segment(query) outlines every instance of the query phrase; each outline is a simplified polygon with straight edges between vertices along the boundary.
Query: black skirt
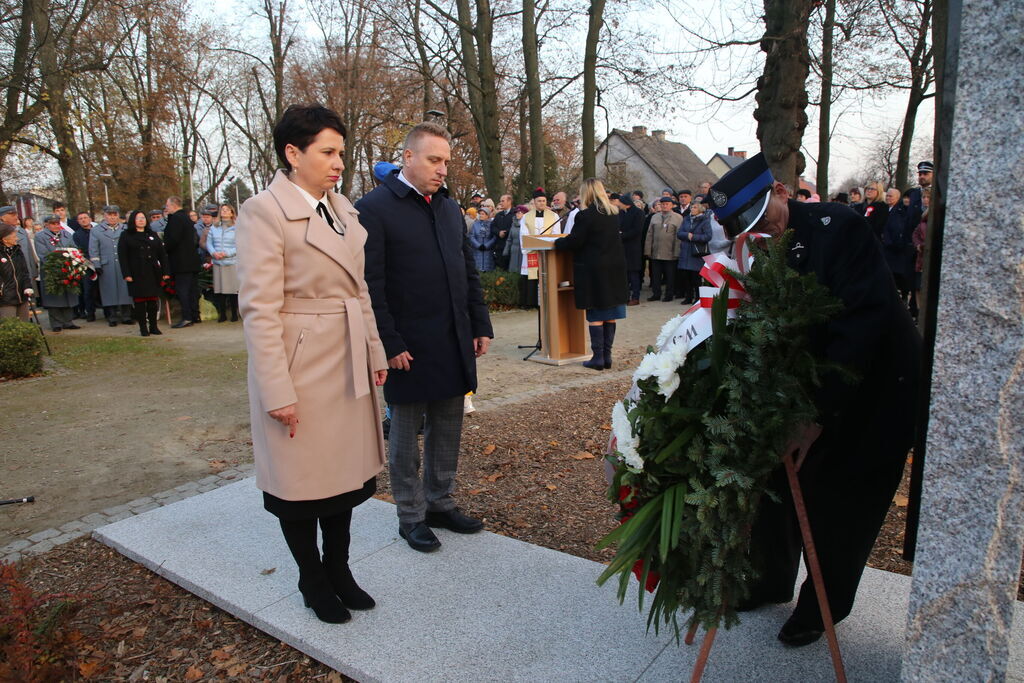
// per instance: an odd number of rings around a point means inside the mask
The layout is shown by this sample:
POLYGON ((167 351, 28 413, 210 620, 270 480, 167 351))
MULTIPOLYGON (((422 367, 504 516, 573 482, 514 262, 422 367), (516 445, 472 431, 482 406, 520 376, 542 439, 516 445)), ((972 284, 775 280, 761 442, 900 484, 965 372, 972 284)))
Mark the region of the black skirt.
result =
POLYGON ((356 507, 371 497, 376 491, 376 476, 366 482, 361 489, 350 491, 327 498, 315 500, 290 501, 279 498, 267 492, 263 492, 264 508, 269 512, 282 520, 291 521, 335 516, 356 507))

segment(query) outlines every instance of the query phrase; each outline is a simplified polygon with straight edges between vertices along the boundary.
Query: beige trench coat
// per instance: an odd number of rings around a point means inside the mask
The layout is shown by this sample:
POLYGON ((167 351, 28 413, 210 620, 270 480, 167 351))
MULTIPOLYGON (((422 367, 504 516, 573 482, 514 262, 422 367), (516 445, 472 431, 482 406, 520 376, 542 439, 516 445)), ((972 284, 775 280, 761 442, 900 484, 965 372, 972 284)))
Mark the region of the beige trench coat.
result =
POLYGON ((284 500, 316 500, 355 490, 382 470, 385 460, 378 401, 372 371, 388 369, 364 278, 363 246, 367 236, 350 201, 341 195, 328 191, 331 207, 344 225, 345 237, 339 237, 317 213, 281 170, 267 189, 244 203, 237 220, 237 263, 240 305, 248 351, 248 385, 257 487, 284 500), (299 422, 294 439, 289 437, 289 428, 270 417, 267 412, 294 404, 299 422))

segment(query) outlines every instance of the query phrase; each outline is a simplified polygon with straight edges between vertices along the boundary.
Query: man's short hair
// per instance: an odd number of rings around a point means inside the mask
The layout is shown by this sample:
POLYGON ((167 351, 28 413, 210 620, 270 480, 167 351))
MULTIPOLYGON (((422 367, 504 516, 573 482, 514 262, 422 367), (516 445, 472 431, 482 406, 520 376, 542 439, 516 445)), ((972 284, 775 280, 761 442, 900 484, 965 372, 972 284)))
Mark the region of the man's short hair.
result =
POLYGON ((409 131, 403 143, 403 149, 411 149, 418 141, 424 137, 430 136, 442 138, 450 143, 451 141, 451 135, 446 128, 435 122, 430 121, 426 121, 418 124, 409 131))
POLYGON ((54 202, 53 206, 53 210, 55 210, 61 208, 66 208, 66 206, 64 203, 57 201, 59 202, 54 202))
POLYGON ((797 196, 801 196, 810 199, 812 194, 807 188, 801 188, 797 190, 797 196))
POLYGON ((284 112, 281 118, 276 124, 273 131, 274 146, 277 155, 286 170, 290 171, 291 167, 286 157, 285 148, 290 144, 301 150, 305 150, 322 130, 329 128, 338 132, 343 138, 347 138, 347 131, 339 115, 335 112, 319 104, 309 104, 307 105, 291 105, 284 112))
POLYGON ((643 191, 639 190, 635 190, 632 192, 632 196, 639 197, 640 199, 644 199, 644 195, 643 191))
POLYGON ((167 198, 167 203, 168 203, 179 208, 183 207, 182 199, 178 196, 171 196, 167 198))

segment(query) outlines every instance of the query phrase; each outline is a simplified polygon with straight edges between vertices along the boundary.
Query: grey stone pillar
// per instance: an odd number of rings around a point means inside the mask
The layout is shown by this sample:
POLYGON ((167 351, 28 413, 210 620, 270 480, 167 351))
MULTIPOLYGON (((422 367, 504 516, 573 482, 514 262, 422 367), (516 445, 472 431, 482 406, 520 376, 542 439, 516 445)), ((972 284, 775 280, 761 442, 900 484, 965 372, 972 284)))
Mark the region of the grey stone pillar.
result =
POLYGON ((929 429, 917 556, 915 561, 902 681, 1002 681, 1006 675, 1009 639, 1024 542, 1024 294, 1024 210, 1020 202, 1024 182, 1024 3, 1019 0, 963 0, 950 159, 929 429))

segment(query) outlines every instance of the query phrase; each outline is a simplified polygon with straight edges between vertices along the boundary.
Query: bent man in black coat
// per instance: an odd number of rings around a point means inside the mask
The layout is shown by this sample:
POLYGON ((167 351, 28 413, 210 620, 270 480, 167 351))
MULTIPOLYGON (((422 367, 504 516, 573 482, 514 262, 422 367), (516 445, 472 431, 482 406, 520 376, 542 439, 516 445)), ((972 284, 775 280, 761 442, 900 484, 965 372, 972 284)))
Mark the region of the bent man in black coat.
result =
POLYGON ((443 127, 428 122, 415 126, 406 138, 403 169, 387 175, 379 186, 355 203, 368 234, 365 246, 365 274, 380 335, 392 368, 383 393, 392 410, 388 449, 391 484, 398 511, 400 533, 414 549, 428 553, 441 545, 429 527, 441 527, 465 534, 481 530, 482 523, 459 512, 453 497, 461 434, 464 394, 477 389, 476 358, 486 353, 493 333, 461 212, 442 186, 450 157, 449 135, 443 127), (422 477, 417 434, 425 418, 422 477))
POLYGON ((619 216, 620 235, 625 254, 629 289, 629 305, 638 305, 641 286, 643 262, 643 230, 645 219, 644 213, 630 202, 628 195, 617 196, 613 193, 610 198, 615 200, 620 209, 619 216))
MULTIPOLYGON (((844 305, 842 311, 815 333, 817 356, 852 370, 858 376, 855 382, 834 373, 826 375, 814 399, 819 411, 818 424, 804 425, 785 452, 805 456, 799 475, 833 620, 838 622, 850 613, 863 569, 901 478, 907 454, 913 440, 920 339, 906 308, 901 302, 878 241, 864 217, 839 204, 790 202, 784 185, 773 181, 760 153, 722 178, 710 191, 716 215, 732 236, 748 229, 777 236, 792 229, 788 264, 802 274, 811 273, 844 305)), ((782 498, 781 504, 764 497, 752 532, 751 555, 762 572, 747 601, 737 609, 753 609, 767 603, 784 603, 791 600, 801 551, 801 539, 784 472, 780 466, 771 486, 782 498)), ((823 623, 811 578, 803 583, 795 610, 778 635, 789 646, 807 645, 822 636, 823 623)))
POLYGON ((171 327, 178 328, 189 326, 199 319, 198 303, 197 274, 201 269, 201 262, 197 252, 198 244, 198 236, 187 212, 183 208, 179 197, 169 197, 165 205, 165 211, 168 215, 167 223, 164 231, 164 246, 168 259, 168 271, 174 278, 176 294, 181 305, 182 319, 171 327))

